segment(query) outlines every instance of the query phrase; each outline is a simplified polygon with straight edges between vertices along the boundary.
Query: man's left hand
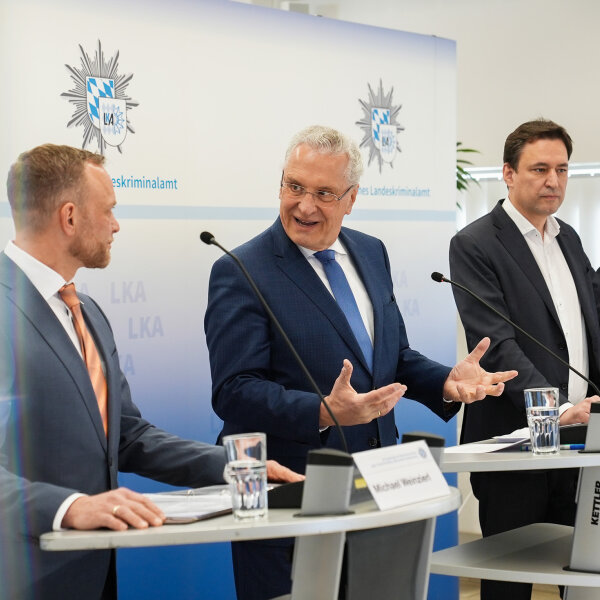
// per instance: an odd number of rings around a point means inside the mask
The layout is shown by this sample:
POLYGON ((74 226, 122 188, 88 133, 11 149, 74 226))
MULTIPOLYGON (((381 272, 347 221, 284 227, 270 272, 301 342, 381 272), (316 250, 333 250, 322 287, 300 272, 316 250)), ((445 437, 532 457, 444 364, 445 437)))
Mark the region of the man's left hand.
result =
POLYGON ((455 365, 444 384, 443 395, 445 399, 468 404, 483 399, 488 395, 497 396, 503 394, 505 382, 517 376, 518 372, 514 370, 501 372, 489 373, 480 366, 479 362, 489 347, 491 340, 487 337, 482 339, 470 354, 464 359, 455 365))

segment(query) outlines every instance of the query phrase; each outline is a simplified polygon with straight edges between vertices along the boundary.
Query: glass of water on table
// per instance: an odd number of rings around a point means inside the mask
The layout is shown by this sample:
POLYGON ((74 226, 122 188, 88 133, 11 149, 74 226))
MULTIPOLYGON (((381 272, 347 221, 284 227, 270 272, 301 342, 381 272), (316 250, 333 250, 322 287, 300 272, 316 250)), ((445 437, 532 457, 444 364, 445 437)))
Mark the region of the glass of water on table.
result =
POLYGON ((547 387, 545 388, 532 388, 524 390, 525 404, 533 454, 543 454, 558 453, 560 444, 559 435, 559 388, 547 387))
POLYGON ((267 513, 266 435, 262 433, 246 433, 223 436, 223 444, 227 453, 227 465, 225 469, 225 478, 230 487, 234 517, 238 520, 255 519, 264 517, 267 513))

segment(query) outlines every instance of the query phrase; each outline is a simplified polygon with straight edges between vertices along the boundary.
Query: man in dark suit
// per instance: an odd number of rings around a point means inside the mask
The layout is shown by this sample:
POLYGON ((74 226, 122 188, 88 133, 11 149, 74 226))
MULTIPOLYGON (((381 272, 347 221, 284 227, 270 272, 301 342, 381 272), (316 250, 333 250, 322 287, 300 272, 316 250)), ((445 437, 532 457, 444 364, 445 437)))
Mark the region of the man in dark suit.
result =
MULTIPOLYGON (((158 429, 142 418, 130 395, 128 385, 120 369, 114 338, 107 318, 91 297, 79 295, 81 312, 93 347, 79 341, 86 331, 77 328, 77 307, 69 309, 59 294, 80 267, 103 268, 110 262, 110 247, 119 226, 112 212, 116 202, 110 177, 103 167, 104 157, 83 150, 47 144, 22 154, 10 169, 7 186, 17 236, 0 255, 0 598, 27 600, 85 600, 116 598, 115 556, 111 551, 41 553, 37 538, 44 532, 62 528, 91 529, 102 527, 117 530, 161 525, 165 519, 161 511, 141 494, 117 486, 117 471, 133 472, 168 483, 195 487, 221 482, 225 460, 224 448, 182 439, 158 429), (90 355, 100 356, 93 376, 85 363, 90 355)), ((286 471, 271 464, 271 474, 289 479, 286 471)))
MULTIPOLYGON (((448 421, 463 403, 478 400, 487 394, 498 395, 514 372, 487 374, 477 364, 490 340, 483 340, 469 357, 451 370, 410 349, 404 325, 394 296, 387 253, 381 240, 341 226, 344 216, 350 213, 355 202, 362 168, 361 154, 356 144, 335 130, 317 126, 299 132, 288 148, 280 186, 280 217, 271 227, 236 250, 311 373, 343 428, 351 453, 397 443, 393 407, 405 392, 448 421), (341 309, 342 297, 321 261, 322 251, 332 249, 353 295, 356 319, 341 309)), ((308 450, 324 447, 341 448, 340 439, 332 421, 235 263, 225 256, 213 265, 205 323, 213 382, 213 408, 224 421, 223 434, 257 430, 266 431, 268 456, 295 470, 303 472, 308 450)), ((291 540, 233 544, 234 567, 238 600, 271 598, 289 592, 291 540)))
MULTIPOLYGON (((505 141, 503 175, 508 188, 508 198, 500 201, 490 213, 464 228, 452 239, 450 247, 450 266, 453 279, 471 289, 581 372, 597 382, 600 372, 600 332, 593 281, 594 274, 577 234, 569 225, 552 217, 564 200, 572 141, 565 129, 550 121, 539 120, 521 124, 505 141)), ((560 424, 587 422, 592 400, 587 383, 525 336, 462 291, 454 290, 455 298, 466 333, 468 347, 474 347, 482 330, 491 337, 492 343, 481 363, 489 369, 501 369, 510 364, 520 375, 508 383, 501 397, 493 402, 488 399, 465 408, 461 441, 466 443, 508 433, 527 426, 523 390, 527 388, 552 386, 560 389, 560 424)), ((535 522, 551 522, 573 525, 575 510, 576 470, 559 470, 516 473, 472 473, 471 480, 474 492, 479 501, 480 521, 484 537, 535 522)), ((516 600, 531 598, 531 584, 482 582, 481 597, 487 600, 505 598, 516 600)))

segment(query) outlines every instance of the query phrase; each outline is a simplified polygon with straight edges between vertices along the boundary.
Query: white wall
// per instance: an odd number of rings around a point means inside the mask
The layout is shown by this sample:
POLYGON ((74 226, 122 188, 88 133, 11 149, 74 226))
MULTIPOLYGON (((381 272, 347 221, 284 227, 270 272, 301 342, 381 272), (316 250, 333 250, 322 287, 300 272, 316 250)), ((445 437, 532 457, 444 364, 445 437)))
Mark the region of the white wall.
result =
MULTIPOLYGON (((597 162, 600 151, 597 142, 600 131, 600 121, 597 117, 600 79, 596 74, 598 51, 597 27, 600 20, 600 3, 596 0, 358 0, 339 0, 332 2, 308 1, 311 13, 339 19, 449 38, 457 41, 458 107, 458 139, 483 153, 474 159, 477 164, 486 166, 500 164, 503 143, 506 135, 522 122, 541 116, 552 119, 565 126, 573 137, 575 148, 572 159, 577 162, 597 162)), ((278 0, 255 0, 254 3, 277 7, 282 3, 278 0)), ((419 85, 418 81, 406 81, 407 86, 419 85)), ((348 74, 352 75, 352 65, 348 64, 348 74)))

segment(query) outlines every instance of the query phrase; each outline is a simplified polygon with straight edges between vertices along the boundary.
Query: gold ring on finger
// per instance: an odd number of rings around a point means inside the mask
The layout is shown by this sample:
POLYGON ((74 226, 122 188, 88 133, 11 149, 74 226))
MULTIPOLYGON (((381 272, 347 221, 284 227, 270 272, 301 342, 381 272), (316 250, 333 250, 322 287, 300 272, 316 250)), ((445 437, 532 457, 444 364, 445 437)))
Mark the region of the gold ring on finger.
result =
POLYGON ((117 511, 119 510, 120 506, 121 505, 115 505, 112 510, 112 512, 113 516, 117 516, 117 511))

